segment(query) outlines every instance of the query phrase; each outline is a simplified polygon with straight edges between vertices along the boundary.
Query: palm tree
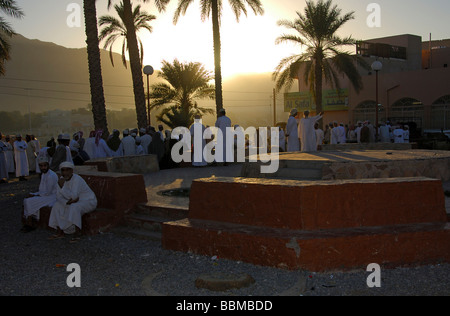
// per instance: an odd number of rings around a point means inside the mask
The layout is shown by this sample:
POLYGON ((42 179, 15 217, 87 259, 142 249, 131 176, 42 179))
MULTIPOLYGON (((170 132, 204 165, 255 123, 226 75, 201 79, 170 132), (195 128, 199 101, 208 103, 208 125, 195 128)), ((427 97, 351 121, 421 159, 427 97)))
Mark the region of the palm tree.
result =
POLYGON ((167 83, 161 83, 153 85, 151 95, 152 101, 152 110, 166 105, 170 105, 163 109, 161 113, 157 118, 160 121, 173 128, 180 126, 188 127, 193 123, 195 114, 214 114, 213 110, 197 106, 199 105, 196 100, 205 99, 215 100, 215 86, 208 83, 213 79, 212 74, 204 68, 202 64, 197 62, 181 63, 176 58, 172 64, 163 60, 161 71, 157 76, 167 81, 167 83))
MULTIPOLYGON (((124 8, 123 3, 114 6, 120 20, 112 16, 102 16, 99 20, 99 26, 104 27, 101 31, 99 38, 100 42, 105 40, 104 49, 110 49, 110 59, 113 66, 114 66, 113 55, 113 47, 116 40, 123 38, 122 49, 122 62, 126 69, 127 68, 126 53, 128 51, 127 38, 127 29, 124 23, 124 8)), ((156 16, 148 14, 147 12, 141 11, 141 7, 139 4, 133 11, 134 28, 137 33, 140 29, 145 29, 152 33, 152 28, 148 23, 157 18, 156 16)), ((139 44, 140 58, 141 65, 142 64, 144 55, 143 45, 141 40, 137 38, 139 44)))
POLYGON ((332 0, 319 0, 316 5, 313 1, 306 1, 306 7, 303 14, 297 12, 298 17, 295 21, 280 20, 278 24, 292 30, 297 31, 297 35, 284 34, 276 40, 277 44, 287 42, 298 44, 304 49, 302 53, 282 59, 273 74, 273 78, 276 82, 276 88, 279 92, 284 86, 288 90, 302 69, 305 84, 309 86, 315 102, 317 114, 322 112, 322 90, 323 78, 337 89, 340 89, 339 75, 345 74, 358 93, 362 88, 362 80, 357 68, 357 64, 368 67, 362 58, 353 55, 341 49, 341 47, 356 45, 356 41, 351 36, 344 38, 339 37, 336 33, 345 23, 354 18, 354 11, 341 16, 341 10, 336 6, 332 6, 332 0))
MULTIPOLYGON (((138 127, 144 129, 147 125, 147 114, 145 94, 144 88, 141 58, 134 24, 132 5, 130 0, 123 0, 123 6, 124 14, 123 21, 127 31, 127 41, 129 53, 131 73, 132 73, 133 85, 133 89, 134 93, 138 127)), ((165 11, 166 7, 170 0, 153 0, 159 12, 165 11)), ((108 0, 108 8, 110 8, 113 0, 108 0)), ((151 0, 140 0, 145 3, 151 0)))
MULTIPOLYGON (((10 59, 10 45, 7 38, 11 38, 15 33, 11 26, 4 18, 0 16, 0 76, 5 74, 4 62, 10 59)), ((24 15, 23 11, 18 7, 15 0, 0 0, 0 12, 2 12, 9 16, 16 18, 22 18, 24 15)))
POLYGON ((83 0, 84 6, 85 26, 88 60, 89 76, 91 95, 91 100, 93 116, 95 129, 102 129, 105 136, 108 135, 108 131, 103 83, 98 35, 97 20, 96 7, 95 0, 83 0))
MULTIPOLYGON (((222 0, 200 0, 201 12, 201 18, 203 22, 211 15, 212 17, 213 31, 213 42, 214 50, 215 68, 216 108, 217 114, 223 107, 222 80, 221 67, 221 50, 220 27, 220 18, 222 14, 222 0)), ((247 10, 245 4, 247 4, 253 11, 255 15, 264 14, 264 11, 260 0, 229 0, 229 3, 233 11, 238 22, 242 12, 247 16, 247 10)), ((179 0, 178 6, 174 16, 174 24, 176 24, 181 14, 185 15, 187 9, 194 0, 179 0)))

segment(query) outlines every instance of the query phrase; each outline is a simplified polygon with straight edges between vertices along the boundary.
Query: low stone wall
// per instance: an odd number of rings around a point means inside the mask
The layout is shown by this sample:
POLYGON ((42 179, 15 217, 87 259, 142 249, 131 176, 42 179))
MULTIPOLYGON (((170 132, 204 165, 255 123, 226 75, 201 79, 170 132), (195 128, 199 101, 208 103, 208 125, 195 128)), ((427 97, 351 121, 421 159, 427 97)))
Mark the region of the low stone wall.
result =
POLYGON ((450 226, 447 222, 442 184, 439 180, 424 178, 372 179, 355 180, 309 181, 233 178, 210 178, 196 180, 192 183, 188 218, 177 221, 163 223, 162 234, 162 244, 165 249, 190 252, 248 262, 253 264, 292 269, 305 269, 311 271, 342 270, 364 267, 373 262, 392 265, 450 262, 450 226))
POLYGON ((346 143, 344 144, 330 144, 322 145, 322 150, 325 151, 358 150, 409 150, 417 148, 417 143, 346 143))
POLYGON ((143 174, 157 172, 159 171, 159 165, 158 160, 156 155, 141 155, 137 156, 112 157, 99 159, 95 159, 85 162, 86 166, 94 165, 98 167, 98 171, 105 172, 122 173, 143 174))
POLYGON ((441 180, 445 182, 450 180, 450 158, 431 158, 429 159, 390 160, 388 161, 344 162, 325 163, 322 169, 322 180, 346 179, 388 178, 405 177, 427 177, 441 180))

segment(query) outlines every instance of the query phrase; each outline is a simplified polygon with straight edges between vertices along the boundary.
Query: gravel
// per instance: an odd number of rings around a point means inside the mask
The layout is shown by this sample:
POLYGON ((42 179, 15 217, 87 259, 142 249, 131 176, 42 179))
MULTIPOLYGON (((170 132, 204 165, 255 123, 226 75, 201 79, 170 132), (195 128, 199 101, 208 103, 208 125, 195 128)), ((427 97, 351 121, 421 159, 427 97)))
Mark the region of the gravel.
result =
POLYGON ((29 192, 37 190, 39 180, 37 176, 32 176, 27 182, 19 182, 14 179, 9 184, 0 184, 0 265, 0 296, 97 296, 159 295, 172 296, 289 296, 365 295, 369 296, 388 295, 416 295, 433 296, 450 294, 450 264, 440 264, 415 267, 407 267, 381 270, 381 288, 369 288, 366 281, 370 274, 364 269, 347 272, 314 273, 306 271, 290 271, 192 254, 163 250, 159 242, 122 237, 111 233, 83 237, 78 243, 69 243, 70 238, 49 241, 52 231, 40 229, 29 233, 20 233, 22 202, 29 192), (249 287, 223 292, 215 292, 194 287, 196 278, 203 274, 214 272, 240 274, 247 273, 257 281, 249 287), (67 271, 67 266, 72 263, 77 263, 81 271, 81 287, 68 288, 66 281, 73 271, 67 271))

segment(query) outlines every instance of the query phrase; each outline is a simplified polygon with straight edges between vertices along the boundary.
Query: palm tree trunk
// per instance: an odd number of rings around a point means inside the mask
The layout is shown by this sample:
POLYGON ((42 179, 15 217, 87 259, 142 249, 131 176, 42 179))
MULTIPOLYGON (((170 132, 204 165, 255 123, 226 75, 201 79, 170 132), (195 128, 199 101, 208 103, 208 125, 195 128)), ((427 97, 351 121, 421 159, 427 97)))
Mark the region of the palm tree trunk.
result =
POLYGON ((215 69, 215 80, 216 102, 216 110, 218 115, 219 110, 223 108, 223 99, 222 84, 221 61, 221 43, 220 34, 219 15, 218 0, 212 0, 212 12, 213 34, 214 49, 215 69))
POLYGON ((134 95, 135 97, 135 103, 137 118, 138 128, 143 128, 147 127, 147 115, 146 102, 143 79, 142 67, 136 32, 132 15, 132 8, 130 0, 123 0, 124 10, 124 22, 127 29, 127 41, 129 50, 130 64, 132 75, 134 95))
POLYGON ((104 95, 100 53, 98 35, 97 20, 95 0, 84 0, 84 5, 85 27, 88 58, 91 99, 93 116, 95 129, 101 129, 104 131, 104 135, 108 135, 108 128, 107 124, 105 98, 104 95))
MULTIPOLYGON (((322 81, 323 83, 322 73, 321 60, 319 61, 315 60, 315 91, 316 111, 316 115, 318 115, 318 113, 322 112, 323 109, 322 104, 322 81)), ((323 120, 321 120, 317 123, 319 123, 319 129, 320 127, 323 131, 323 120)))

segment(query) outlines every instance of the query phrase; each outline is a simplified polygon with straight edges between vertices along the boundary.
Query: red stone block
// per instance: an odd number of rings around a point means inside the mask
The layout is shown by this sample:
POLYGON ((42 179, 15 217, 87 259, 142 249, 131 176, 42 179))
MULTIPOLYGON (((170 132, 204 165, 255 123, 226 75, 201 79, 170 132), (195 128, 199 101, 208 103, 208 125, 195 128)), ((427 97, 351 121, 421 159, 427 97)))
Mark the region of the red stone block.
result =
POLYGON ((134 208, 137 203, 147 203, 147 196, 143 175, 102 172, 85 172, 79 175, 85 180, 96 195, 98 203, 97 207, 100 208, 126 211, 134 208))
POLYGON ((310 181, 232 178, 208 178, 194 181, 191 188, 189 218, 258 226, 274 227, 298 230, 311 230, 353 227, 374 226, 446 221, 445 204, 441 180, 424 178, 367 179, 363 180, 310 181))
POLYGON ((399 266, 413 264, 423 264, 445 262, 450 262, 450 224, 428 223, 379 227, 350 228, 320 231, 311 231, 289 230, 196 220, 184 220, 164 223, 162 233, 162 245, 166 249, 188 252, 211 256, 217 255, 222 258, 247 262, 257 265, 268 266, 289 269, 304 269, 310 271, 317 271, 346 270, 364 267, 371 263, 377 263, 386 266, 399 266))
MULTIPOLYGON (((84 179, 95 194, 97 199, 97 210, 82 216, 82 231, 84 234, 93 235, 99 232, 107 230, 120 224, 124 216, 135 208, 138 203, 147 203, 147 195, 145 187, 145 183, 142 175, 132 174, 122 174, 99 172, 85 172, 79 175, 84 179)), ((51 211, 50 207, 45 207, 40 210, 40 218, 38 226, 47 229, 51 211)))
POLYGON ((445 210, 444 196, 441 181, 427 178, 409 178, 323 181, 305 182, 301 181, 233 178, 211 178, 194 181, 191 188, 189 218, 179 221, 162 223, 162 244, 165 249, 190 252, 248 262, 253 264, 292 269, 305 269, 311 271, 343 270, 364 267, 372 263, 388 266, 450 262, 450 228, 445 210))

